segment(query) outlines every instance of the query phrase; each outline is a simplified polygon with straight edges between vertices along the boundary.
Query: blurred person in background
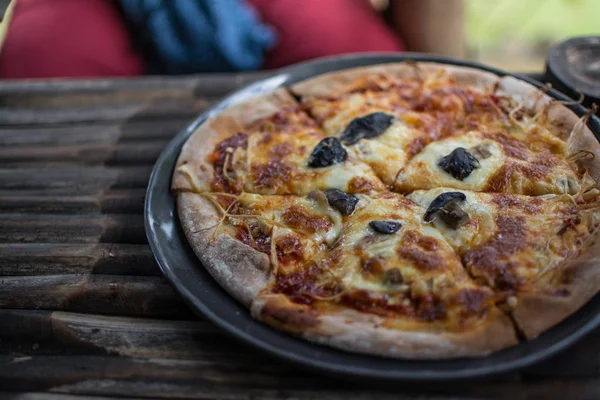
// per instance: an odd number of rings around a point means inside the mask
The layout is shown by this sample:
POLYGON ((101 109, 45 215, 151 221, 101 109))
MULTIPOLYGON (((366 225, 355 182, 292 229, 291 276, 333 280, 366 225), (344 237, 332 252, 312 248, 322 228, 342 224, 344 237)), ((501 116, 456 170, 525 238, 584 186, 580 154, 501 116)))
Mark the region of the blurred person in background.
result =
POLYGON ((386 2, 364 0, 13 0, 0 55, 0 78, 96 77, 240 71, 275 68, 319 57, 358 52, 396 52, 406 50, 427 51, 462 56, 462 0, 389 0, 388 25, 372 4, 386 2))

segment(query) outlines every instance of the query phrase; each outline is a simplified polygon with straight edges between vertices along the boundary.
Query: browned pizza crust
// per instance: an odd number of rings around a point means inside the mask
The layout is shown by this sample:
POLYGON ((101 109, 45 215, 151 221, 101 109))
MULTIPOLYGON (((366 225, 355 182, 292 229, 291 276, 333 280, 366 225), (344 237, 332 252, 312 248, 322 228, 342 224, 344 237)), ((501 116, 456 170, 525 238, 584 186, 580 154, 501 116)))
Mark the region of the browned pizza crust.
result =
POLYGON ((248 308, 258 293, 266 287, 269 280, 270 264, 268 256, 227 235, 222 228, 219 234, 215 235, 217 225, 219 221, 219 213, 210 201, 198 194, 182 192, 177 194, 178 215, 188 241, 198 258, 213 277, 228 293, 248 308))
POLYGON ((395 78, 400 78, 410 76, 418 78, 417 72, 413 66, 407 63, 393 63, 387 64, 354 68, 324 74, 301 82, 290 87, 290 90, 297 95, 303 97, 326 96, 345 91, 353 87, 356 81, 368 77, 378 75, 395 78))
POLYGON ((439 64, 440 63, 418 63, 419 68, 426 74, 431 76, 437 74, 437 73, 450 74, 454 77, 458 85, 473 88, 485 92, 492 92, 500 78, 498 75, 485 71, 469 67, 439 64))
POLYGON ((298 105, 295 99, 284 89, 278 89, 273 92, 257 96, 251 100, 228 108, 219 115, 203 123, 190 137, 181 150, 172 179, 172 190, 192 190, 189 180, 177 170, 184 165, 198 178, 201 192, 210 190, 210 185, 214 172, 212 164, 205 159, 214 149, 218 143, 238 132, 242 132, 245 126, 255 121, 273 114, 284 108, 298 105))
POLYGON ((562 277, 567 283, 560 286, 564 295, 553 295, 538 293, 523 293, 518 296, 518 303, 512 313, 514 319, 527 338, 534 338, 543 332, 561 321, 576 311, 594 296, 600 288, 600 241, 597 236, 592 240, 596 241, 588 248, 583 250, 579 256, 569 260, 563 265, 559 267, 562 272, 562 277))
POLYGON ((311 341, 350 351, 396 358, 431 359, 481 356, 518 343, 512 323, 506 315, 496 308, 491 309, 488 315, 475 326, 463 332, 436 332, 432 330, 421 329, 417 326, 414 330, 400 330, 387 328, 384 319, 375 315, 362 313, 349 309, 337 309, 333 311, 316 311, 307 306, 290 302, 285 296, 276 294, 265 294, 258 297, 252 305, 252 316, 276 328, 311 341))
POLYGON ((433 76, 439 73, 453 74, 458 84, 484 91, 492 91, 499 79, 497 75, 484 71, 472 68, 432 63, 414 63, 402 62, 355 68, 329 73, 299 83, 289 88, 297 95, 303 97, 325 96, 349 90, 357 80, 379 75, 396 79, 405 79, 410 78, 421 79, 425 76, 433 76))

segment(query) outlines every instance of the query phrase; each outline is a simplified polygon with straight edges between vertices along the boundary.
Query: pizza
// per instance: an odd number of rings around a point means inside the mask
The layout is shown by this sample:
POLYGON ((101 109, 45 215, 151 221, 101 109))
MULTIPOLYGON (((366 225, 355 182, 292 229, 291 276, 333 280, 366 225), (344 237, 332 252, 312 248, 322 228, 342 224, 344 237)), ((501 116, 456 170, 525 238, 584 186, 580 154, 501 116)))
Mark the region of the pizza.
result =
POLYGON ((501 77, 479 69, 440 64, 405 62, 350 69, 322 75, 230 107, 200 125, 183 147, 173 174, 172 187, 182 228, 197 257, 224 289, 250 310, 255 318, 279 330, 310 341, 349 351, 388 357, 430 359, 481 356, 532 339, 572 314, 600 290, 600 244, 596 240, 600 215, 600 145, 586 123, 590 115, 579 118, 564 105, 528 83, 509 76, 501 77))

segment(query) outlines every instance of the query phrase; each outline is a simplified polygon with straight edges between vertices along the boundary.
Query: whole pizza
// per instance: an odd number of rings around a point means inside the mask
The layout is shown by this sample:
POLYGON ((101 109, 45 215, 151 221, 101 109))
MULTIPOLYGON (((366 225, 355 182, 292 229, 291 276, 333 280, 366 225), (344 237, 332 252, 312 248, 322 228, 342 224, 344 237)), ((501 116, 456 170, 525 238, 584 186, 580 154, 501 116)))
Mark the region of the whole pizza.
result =
POLYGON ((177 198, 179 218, 191 247, 214 278, 261 322, 308 340, 355 352, 399 358, 440 358, 481 356, 535 337, 577 310, 600 289, 600 245, 595 242, 599 213, 600 145, 583 119, 533 85, 509 76, 502 77, 477 69, 432 63, 403 62, 345 70, 324 75, 269 93, 232 107, 202 124, 184 145, 174 172, 172 188, 177 198))

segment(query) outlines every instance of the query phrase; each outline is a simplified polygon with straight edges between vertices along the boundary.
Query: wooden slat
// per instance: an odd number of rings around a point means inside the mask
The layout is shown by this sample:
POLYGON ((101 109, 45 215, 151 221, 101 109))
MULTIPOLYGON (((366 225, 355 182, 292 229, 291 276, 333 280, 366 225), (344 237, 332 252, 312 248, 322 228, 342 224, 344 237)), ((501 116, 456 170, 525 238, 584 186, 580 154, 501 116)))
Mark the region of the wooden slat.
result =
MULTIPOLYGON (((266 363, 271 359, 224 334, 221 330, 208 321, 170 321, 140 318, 105 316, 52 311, 22 310, 0 310, 0 318, 4 323, 0 328, 0 338, 7 340, 4 344, 0 342, 0 353, 15 352, 25 356, 70 354, 83 355, 108 354, 132 357, 181 359, 192 360, 232 360, 263 359, 266 363), (34 349, 30 347, 30 343, 39 343, 34 349)), ((600 362, 600 330, 597 330, 570 349, 561 354, 523 371, 524 376, 539 378, 543 377, 556 379, 573 378, 599 378, 600 362), (586 356, 580 356, 585 352, 586 356)))
POLYGON ((141 275, 162 276, 148 245, 140 245, 104 243, 96 244, 50 243, 7 243, 0 245, 0 276, 34 275, 77 274, 87 273, 117 275, 141 275))
POLYGON ((118 144, 95 144, 48 146, 38 147, 34 146, 20 147, 4 146, 0 148, 0 164, 31 161, 42 162, 52 162, 75 163, 89 165, 97 164, 114 165, 152 165, 168 142, 160 140, 136 143, 118 144))
POLYGON ((195 96, 208 97, 220 97, 250 82, 267 76, 273 72, 257 72, 238 74, 209 74, 165 77, 159 76, 140 77, 133 79, 113 79, 75 80, 57 79, 53 80, 5 81, 0 86, 0 103, 4 106, 33 106, 49 104, 56 106, 62 106, 82 104, 82 100, 87 101, 83 104, 114 103, 139 99, 152 100, 179 98, 187 98, 195 96))
POLYGON ((234 363, 226 362, 127 358, 102 356, 54 356, 10 357, 5 356, 0 359, 0 386, 15 390, 41 390, 73 394, 134 396, 168 398, 238 399, 321 399, 325 400, 368 399, 475 399, 486 398, 541 399, 554 398, 558 394, 561 399, 579 398, 594 399, 600 395, 600 379, 538 381, 522 382, 501 377, 488 381, 425 384, 413 383, 398 383, 392 387, 360 381, 339 381, 326 376, 317 376, 274 362, 269 363, 248 361, 234 363))
POLYGON ((78 166, 73 167, 31 168, 0 168, 0 189, 34 189, 59 188, 88 189, 95 188, 99 189, 138 188, 145 188, 153 166, 131 167, 78 166))
POLYGON ((47 276, 15 277, 0 277, 0 308, 31 309, 45 309, 99 314, 176 319, 194 319, 193 314, 176 293, 173 288, 164 278, 103 275, 45 275, 47 276))
POLYGON ((116 214, 89 214, 75 215, 11 213, 11 214, 0 214, 0 242, 7 243, 15 242, 25 243, 48 242, 63 243, 67 242, 76 243, 123 243, 142 244, 147 243, 142 215, 116 214))
POLYGON ((158 139, 167 140, 171 138, 188 124, 193 118, 166 118, 154 121, 132 119, 118 123, 109 122, 59 125, 38 125, 31 127, 0 128, 0 145, 54 145, 66 145, 90 143, 109 143, 154 140, 158 139))
POLYGON ((146 189, 141 188, 137 189, 103 190, 86 192, 82 190, 77 190, 77 194, 73 195, 73 189, 55 193, 45 190, 0 190, 0 212, 52 213, 56 214, 93 212, 112 213, 116 214, 123 213, 130 214, 143 213, 144 201, 146 189))
POLYGON ((254 388, 270 389, 283 388, 290 390, 304 390, 317 387, 327 387, 332 380, 301 373, 275 362, 269 363, 251 360, 241 361, 233 365, 229 362, 205 360, 186 360, 142 359, 106 356, 36 356, 28 358, 0 356, 0 387, 13 390, 49 390, 67 393, 104 394, 115 394, 126 396, 168 397, 179 394, 169 394, 169 387, 174 391, 180 391, 185 387, 188 396, 220 396, 254 388))
POLYGON ((74 107, 53 109, 35 108, 12 108, 0 107, 0 126, 47 124, 74 123, 104 121, 121 121, 133 118, 154 120, 155 119, 179 117, 191 117, 198 114, 211 104, 205 99, 196 99, 188 101, 162 101, 128 104, 85 107, 74 107))
POLYGON ((115 355, 129 357, 217 361, 260 360, 265 363, 272 359, 231 338, 209 321, 170 321, 153 319, 107 316, 50 311, 14 310, 0 310, 0 319, 4 322, 0 327, 0 338, 5 338, 0 343, 0 354, 16 353, 23 355, 58 355, 62 354, 77 355, 115 355), (35 348, 31 348, 30 343, 38 343, 35 348))
MULTIPOLYGON (((4 392, 0 391, 0 398, 4 399, 5 398, 13 400, 114 400, 114 397, 78 395, 55 393, 29 392, 4 392)), ((150 398, 134 397, 128 397, 127 400, 150 400, 150 398)))

